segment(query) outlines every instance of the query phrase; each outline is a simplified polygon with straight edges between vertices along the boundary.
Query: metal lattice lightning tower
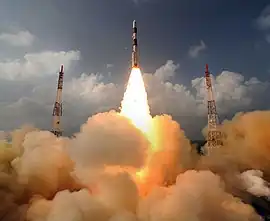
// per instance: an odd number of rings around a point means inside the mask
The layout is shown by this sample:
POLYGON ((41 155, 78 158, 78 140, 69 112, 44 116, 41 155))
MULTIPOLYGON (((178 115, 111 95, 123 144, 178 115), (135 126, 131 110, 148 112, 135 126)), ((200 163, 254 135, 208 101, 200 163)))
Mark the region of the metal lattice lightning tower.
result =
POLYGON ((222 135, 221 131, 219 131, 217 127, 219 123, 218 116, 216 108, 215 100, 214 99, 212 87, 211 78, 208 68, 208 64, 206 64, 205 71, 205 78, 207 94, 208 98, 207 96, 208 102, 207 100, 208 114, 208 126, 207 143, 207 147, 208 151, 209 149, 218 147, 222 145, 222 135))
POLYGON ((57 92, 56 99, 53 110, 53 127, 51 132, 57 136, 57 137, 62 136, 62 132, 60 126, 60 119, 62 115, 62 98, 63 80, 63 76, 64 74, 63 69, 63 65, 62 65, 60 70, 58 79, 57 92))

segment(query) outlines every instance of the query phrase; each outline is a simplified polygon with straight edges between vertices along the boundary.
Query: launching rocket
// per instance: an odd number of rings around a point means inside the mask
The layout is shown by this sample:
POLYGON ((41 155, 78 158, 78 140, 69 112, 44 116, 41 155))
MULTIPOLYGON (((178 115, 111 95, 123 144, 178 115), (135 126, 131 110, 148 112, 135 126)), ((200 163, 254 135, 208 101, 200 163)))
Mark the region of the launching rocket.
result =
POLYGON ((137 34, 137 24, 135 20, 133 22, 133 27, 132 42, 133 42, 132 45, 132 68, 139 67, 138 60, 138 49, 137 34))

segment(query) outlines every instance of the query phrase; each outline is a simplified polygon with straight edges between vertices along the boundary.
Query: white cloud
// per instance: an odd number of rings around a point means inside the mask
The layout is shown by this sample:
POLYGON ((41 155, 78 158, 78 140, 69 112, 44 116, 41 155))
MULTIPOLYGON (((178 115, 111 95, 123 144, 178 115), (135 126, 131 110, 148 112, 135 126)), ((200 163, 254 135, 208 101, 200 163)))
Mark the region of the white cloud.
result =
MULTIPOLYGON (((256 78, 252 78, 248 80, 245 80, 243 75, 234 72, 224 71, 216 77, 212 76, 212 80, 214 95, 217 105, 218 112, 221 114, 233 113, 240 110, 245 110, 248 108, 253 106, 256 101, 258 97, 262 97, 266 90, 269 89, 269 83, 260 81, 256 78)), ((206 98, 206 91, 204 85, 204 78, 197 78, 192 81, 192 86, 196 89, 197 93, 197 100, 204 98, 206 98)))
MULTIPOLYGON (((203 77, 194 79, 191 82, 191 87, 179 84, 173 84, 168 81, 169 79, 163 81, 157 78, 156 73, 153 75, 145 75, 146 85, 148 86, 149 98, 152 108, 152 109, 180 116, 205 116, 206 112, 206 95, 205 82, 203 77)), ((250 107, 254 107, 254 103, 257 103, 259 97, 263 96, 269 88, 269 82, 261 82, 256 78, 252 78, 248 80, 245 80, 242 74, 226 71, 224 71, 216 77, 212 76, 212 82, 214 90, 214 96, 216 97, 217 107, 220 114, 226 114, 243 109, 244 110, 250 107)), ((169 63, 171 67, 175 72, 175 64, 169 63)), ((164 67, 169 65, 167 63, 164 67)), ((172 72, 170 76, 174 75, 172 72)), ((163 70, 161 68, 157 70, 163 70)))
POLYGON ((264 30, 266 30, 270 28, 270 5, 268 5, 261 13, 259 17, 257 18, 256 23, 258 28, 264 30))
POLYGON ((32 45, 35 39, 35 36, 33 35, 28 31, 19 31, 15 33, 4 33, 0 34, 0 40, 5 42, 13 46, 25 47, 30 46, 32 45))
MULTIPOLYGON (((265 7, 258 18, 255 20, 255 24, 257 28, 263 31, 264 31, 264 33, 270 29, 270 5, 269 5, 265 7)), ((270 35, 269 33, 265 35, 265 38, 266 42, 270 44, 270 35)))
MULTIPOLYGON (((145 85, 147 89, 149 102, 152 113, 166 113, 181 117, 181 124, 185 123, 192 130, 197 127, 202 127, 205 125, 198 125, 198 118, 206 120, 206 110, 204 78, 199 78, 193 79, 189 85, 177 84, 171 83, 171 79, 174 77, 180 66, 172 61, 167 61, 164 65, 157 69, 155 73, 151 74, 144 74, 145 85)), ((30 123, 34 122, 37 126, 50 129, 51 119, 51 114, 56 91, 56 79, 52 82, 45 81, 38 78, 35 85, 31 85, 25 80, 23 84, 14 77, 10 78, 12 80, 2 80, 0 87, 0 119, 3 129, 16 127, 23 123, 30 123), (13 87, 3 87, 8 83, 12 82, 13 87)), ((63 105, 64 109, 63 124, 65 131, 73 130, 86 120, 89 116, 95 113, 109 110, 113 108, 118 108, 124 93, 124 85, 117 85, 113 83, 105 83, 103 74, 97 73, 89 74, 83 73, 78 77, 71 79, 64 78, 63 105)), ((213 79, 214 90, 219 113, 224 114, 232 113, 236 111, 245 110, 251 107, 258 108, 258 97, 263 97, 269 88, 269 82, 261 82, 254 77, 246 81, 241 74, 225 71, 213 79)), ((18 62, 21 66, 15 68, 26 70, 27 76, 31 76, 37 73, 41 76, 51 72, 56 74, 56 70, 63 61, 69 64, 71 61, 79 59, 79 52, 51 52, 47 54, 46 53, 35 56, 28 56, 25 62, 18 62), (34 68, 26 69, 26 63, 30 63, 34 68)), ((12 74, 14 70, 9 69, 5 74, 12 74)))
POLYGON ((206 49, 207 47, 205 43, 203 43, 205 42, 201 40, 199 45, 197 45, 191 46, 188 53, 190 57, 194 58, 198 57, 199 53, 206 49))
POLYGON ((155 73, 154 72, 155 78, 156 76, 159 80, 163 81, 166 81, 170 79, 170 78, 174 76, 175 72, 179 67, 179 64, 174 64, 172 60, 168 60, 165 65, 164 65, 157 69, 155 73))
MULTIPOLYGON (((112 83, 106 84, 102 82, 103 76, 100 74, 91 74, 87 75, 84 73, 78 78, 74 78, 70 81, 65 84, 64 96, 71 101, 72 100, 78 102, 82 102, 85 104, 89 104, 89 107, 93 108, 97 111, 101 111, 106 108, 110 109, 117 105, 118 99, 120 99, 122 94, 120 93, 122 88, 112 83)), ((118 105, 119 107, 119 102, 118 105)))
POLYGON ((114 65, 112 64, 107 64, 106 67, 108 69, 114 67, 114 65))
POLYGON ((80 56, 80 52, 76 51, 70 51, 66 52, 62 51, 60 52, 47 51, 39 53, 31 53, 27 54, 21 59, 12 60, 4 61, 0 61, 0 78, 5 79, 12 80, 16 80, 14 79, 20 80, 24 79, 29 80, 29 78, 38 77, 51 74, 55 74, 58 69, 60 64, 63 64, 65 67, 65 69, 68 69, 73 61, 79 60, 80 56))

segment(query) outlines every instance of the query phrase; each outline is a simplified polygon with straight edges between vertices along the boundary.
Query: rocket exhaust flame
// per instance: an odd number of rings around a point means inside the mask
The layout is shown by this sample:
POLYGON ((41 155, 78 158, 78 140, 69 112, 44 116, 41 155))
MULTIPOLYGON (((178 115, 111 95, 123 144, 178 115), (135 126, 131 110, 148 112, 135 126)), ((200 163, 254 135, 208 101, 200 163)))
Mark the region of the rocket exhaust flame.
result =
POLYGON ((130 119, 136 127, 142 131, 142 132, 147 133, 149 130, 149 125, 151 118, 149 106, 148 107, 147 95, 144 84, 141 72, 139 68, 133 68, 131 72, 126 91, 124 94, 124 96, 123 100, 121 104, 121 115, 122 115, 130 119))
POLYGON ((120 114, 131 120, 134 126, 138 128, 142 132, 143 132, 145 136, 150 142, 150 147, 147 152, 148 154, 146 161, 146 165, 141 170, 136 172, 136 176, 135 179, 139 182, 144 181, 148 173, 148 169, 147 162, 150 160, 151 154, 155 148, 153 146, 153 141, 154 136, 151 136, 151 124, 152 118, 150 114, 150 111, 147 98, 147 93, 145 89, 143 78, 141 72, 139 68, 133 68, 130 75, 126 90, 124 94, 124 97, 121 103, 121 110, 120 114))

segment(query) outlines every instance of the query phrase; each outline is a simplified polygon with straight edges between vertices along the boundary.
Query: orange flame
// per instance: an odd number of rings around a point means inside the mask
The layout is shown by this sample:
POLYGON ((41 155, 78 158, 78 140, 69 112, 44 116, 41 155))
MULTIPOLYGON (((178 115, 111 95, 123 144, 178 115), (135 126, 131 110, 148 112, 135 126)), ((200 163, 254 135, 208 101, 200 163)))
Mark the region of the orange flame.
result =
POLYGON ((145 87, 141 72, 139 68, 133 68, 131 72, 130 76, 126 90, 124 94, 124 97, 121 103, 121 112, 120 114, 126 117, 131 120, 134 125, 144 133, 148 133, 150 128, 151 117, 145 87))
MULTIPOLYGON (((121 110, 120 114, 126 117, 131 120, 135 127, 142 131, 150 142, 152 147, 148 150, 148 157, 147 162, 149 162, 151 154, 154 150, 155 141, 151 126, 152 120, 150 113, 150 109, 148 103, 147 95, 143 79, 141 72, 139 68, 132 68, 131 72, 125 93, 124 92, 124 97, 121 103, 121 110)), ((148 173, 148 168, 147 163, 144 168, 136 173, 136 178, 143 182, 148 173)))

